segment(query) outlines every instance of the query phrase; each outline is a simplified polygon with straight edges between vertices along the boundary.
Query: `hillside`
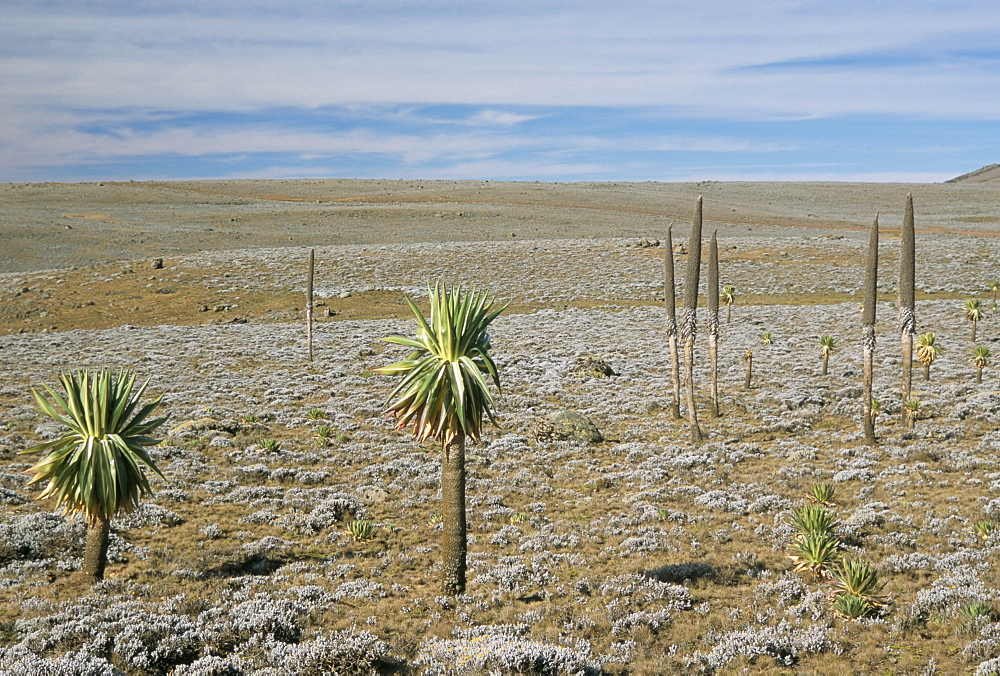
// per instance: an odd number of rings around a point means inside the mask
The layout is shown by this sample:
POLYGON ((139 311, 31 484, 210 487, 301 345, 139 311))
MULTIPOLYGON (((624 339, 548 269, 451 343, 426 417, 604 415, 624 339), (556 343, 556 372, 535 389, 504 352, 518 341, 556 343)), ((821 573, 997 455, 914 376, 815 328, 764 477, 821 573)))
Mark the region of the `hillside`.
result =
POLYGON ((991 164, 981 168, 946 181, 946 183, 1000 183, 1000 164, 991 164))

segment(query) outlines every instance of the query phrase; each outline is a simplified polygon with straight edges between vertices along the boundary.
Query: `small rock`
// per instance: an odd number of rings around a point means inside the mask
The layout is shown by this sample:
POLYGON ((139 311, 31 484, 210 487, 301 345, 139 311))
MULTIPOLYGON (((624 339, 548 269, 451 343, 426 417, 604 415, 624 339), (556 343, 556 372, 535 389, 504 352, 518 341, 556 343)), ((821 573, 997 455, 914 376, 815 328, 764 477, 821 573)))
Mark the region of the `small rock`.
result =
POLYGON ((384 503, 389 498, 389 494, 385 491, 379 488, 371 486, 367 486, 359 491, 360 496, 366 503, 379 504, 384 503))
POLYGON ((603 359, 593 356, 583 356, 578 359, 570 370, 569 375, 577 379, 598 378, 604 378, 617 375, 609 365, 603 359))
POLYGON ((161 269, 164 267, 163 258, 155 258, 150 261, 150 269, 161 269))
POLYGON ((168 431, 168 436, 173 437, 181 436, 187 434, 195 434, 208 431, 225 432, 223 433, 234 434, 238 431, 239 427, 237 423, 230 421, 220 421, 213 418, 206 417, 184 422, 177 425, 168 431))
POLYGON ((342 299, 347 299, 353 297, 351 293, 347 291, 344 291, 340 293, 338 297, 342 299))

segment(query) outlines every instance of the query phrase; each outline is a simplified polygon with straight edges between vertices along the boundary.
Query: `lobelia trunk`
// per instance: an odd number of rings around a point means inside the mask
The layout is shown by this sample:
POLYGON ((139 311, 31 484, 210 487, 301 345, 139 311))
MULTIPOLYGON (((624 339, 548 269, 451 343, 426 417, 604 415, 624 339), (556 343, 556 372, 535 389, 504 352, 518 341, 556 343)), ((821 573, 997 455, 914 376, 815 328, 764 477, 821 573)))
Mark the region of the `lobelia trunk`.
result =
POLYGON ((680 369, 677 334, 674 266, 672 236, 672 222, 667 231, 664 277, 664 288, 669 355, 671 362, 671 378, 673 393, 671 405, 671 415, 676 419, 680 419, 680 369))
POLYGON ((753 354, 752 350, 748 349, 744 355, 744 359, 746 364, 744 389, 747 390, 751 389, 752 370, 753 354))
POLYGON ((445 444, 442 450, 442 476, 441 480, 442 500, 442 588, 445 594, 454 595, 464 593, 466 585, 467 530, 465 502, 466 483, 465 460, 465 437, 459 434, 453 441, 445 444))
POLYGON ((871 228, 865 268, 864 306, 862 318, 863 376, 862 398, 863 402, 863 432, 866 442, 872 445, 876 444, 875 423, 872 413, 875 338, 876 304, 879 231, 877 213, 871 228))
POLYGON ((902 364, 902 401, 909 401, 912 387, 912 369, 915 329, 915 243, 912 195, 908 193, 905 200, 904 219, 901 234, 899 280, 899 325, 901 336, 902 364))
POLYGON ((104 580, 110 534, 110 519, 99 517, 88 522, 87 536, 84 553, 83 572, 92 585, 104 580))
POLYGON ((694 390, 694 344, 696 332, 698 289, 700 273, 701 239, 703 198, 698 196, 689 241, 687 266, 685 280, 685 300, 680 331, 684 351, 686 396, 689 422, 693 441, 697 444, 704 439, 698 421, 694 390))
POLYGON ((711 381, 712 415, 715 419, 720 417, 718 387, 718 344, 719 322, 719 283, 717 229, 710 238, 709 247, 709 265, 707 277, 707 295, 709 346, 711 381))
POLYGON ((821 375, 826 376, 828 373, 828 368, 829 354, 823 354, 822 359, 821 375))

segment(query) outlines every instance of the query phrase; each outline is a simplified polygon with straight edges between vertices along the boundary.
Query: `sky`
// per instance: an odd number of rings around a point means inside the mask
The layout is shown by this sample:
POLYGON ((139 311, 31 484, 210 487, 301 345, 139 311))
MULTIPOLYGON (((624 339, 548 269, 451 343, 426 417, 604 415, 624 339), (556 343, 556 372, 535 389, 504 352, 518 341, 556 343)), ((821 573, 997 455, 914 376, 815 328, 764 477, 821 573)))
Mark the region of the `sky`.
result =
POLYGON ((938 182, 1000 161, 1000 28, 996 0, 839 0, 646 0, 508 0, 324 0, 0 0, 0 182, 271 178, 372 178, 585 181, 785 180, 938 182))

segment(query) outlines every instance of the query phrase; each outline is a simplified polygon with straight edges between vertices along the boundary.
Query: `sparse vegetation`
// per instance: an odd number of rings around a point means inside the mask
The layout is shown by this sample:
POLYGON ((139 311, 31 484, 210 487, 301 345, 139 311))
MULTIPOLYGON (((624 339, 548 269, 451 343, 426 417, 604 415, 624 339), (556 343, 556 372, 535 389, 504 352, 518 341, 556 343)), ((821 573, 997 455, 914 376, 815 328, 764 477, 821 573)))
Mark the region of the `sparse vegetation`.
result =
MULTIPOLYGON (((114 303, 136 294, 126 282, 178 289, 163 302, 200 292, 190 273, 198 264, 211 269, 212 295, 241 309, 201 312, 219 325, 190 327, 159 319, 158 326, 0 335, 6 373, 0 393, 0 560, 3 569, 0 673, 418 673, 459 669, 516 673, 516 659, 548 673, 989 673, 1000 649, 990 608, 1000 596, 995 525, 999 517, 1000 419, 993 387, 972 387, 969 347, 949 350, 934 362, 934 383, 913 388, 924 410, 919 433, 904 433, 895 317, 880 317, 872 396, 885 404, 881 447, 866 443, 858 429, 862 353, 857 339, 860 237, 788 236, 779 245, 733 226, 719 227, 726 274, 742 290, 737 322, 723 330, 718 381, 726 416, 708 421, 701 444, 692 443, 689 425, 672 418, 659 283, 662 251, 612 239, 528 241, 514 218, 517 241, 318 248, 327 287, 351 283, 352 299, 327 298, 338 315, 317 323, 318 361, 301 361, 300 322, 258 315, 254 292, 282 277, 301 252, 272 249, 189 260, 167 259, 165 272, 122 273, 114 303), (482 429, 481 444, 469 445, 468 580, 464 595, 440 594, 441 466, 436 449, 403 437, 380 414, 381 385, 371 368, 398 358, 377 339, 405 329, 402 291, 437 270, 522 300, 495 322, 494 352, 504 379, 503 429, 482 429), (30 408, 29 386, 43 371, 76 359, 156 365, 156 387, 169 392, 161 405, 175 421, 149 452, 166 477, 149 476, 155 495, 113 520, 106 580, 91 592, 81 583, 86 524, 31 500, 21 449, 58 437, 58 427, 30 408), (831 575, 841 557, 866 560, 884 582, 884 607, 835 588, 831 575), (562 410, 582 411, 607 439, 597 444, 532 436, 533 425, 562 410), (836 489, 835 499, 813 503, 836 523, 832 534, 804 535, 792 523, 792 510, 820 495, 820 483, 836 489), (572 380, 566 370, 582 354, 612 355, 615 378, 572 380), (745 391, 741 357, 766 328, 782 337, 757 360, 754 389, 745 391), (818 382, 814 333, 841 336, 836 366, 818 382), (356 541, 349 528, 355 520, 378 526, 373 538, 356 541), (280 439, 281 452, 263 451, 261 437, 280 439)), ((965 279, 968 238, 939 238, 928 228, 916 309, 946 348, 965 330, 955 305, 983 284, 965 279)), ((0 277, 0 311, 51 292, 53 305, 72 307, 74 289, 101 303, 105 287, 77 283, 97 268, 0 277)), ((288 209, 322 209, 326 225, 398 207, 361 200, 334 204, 290 203, 288 209)), ((260 211, 261 200, 200 194, 203 203, 219 199, 219 223, 260 211)), ((460 218, 445 203, 421 203, 459 227, 484 225, 482 205, 460 218)), ((697 378, 708 372, 705 333, 696 340, 697 378)), ((977 270, 996 278, 1000 264, 983 257, 977 270)), ((696 388, 698 406, 706 406, 709 387, 696 388)), ((94 194, 147 188, 110 185, 94 194)), ((884 281, 877 306, 884 309, 889 295, 884 281)))

